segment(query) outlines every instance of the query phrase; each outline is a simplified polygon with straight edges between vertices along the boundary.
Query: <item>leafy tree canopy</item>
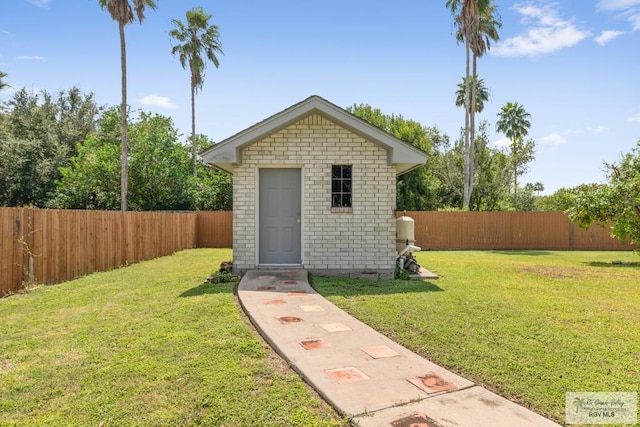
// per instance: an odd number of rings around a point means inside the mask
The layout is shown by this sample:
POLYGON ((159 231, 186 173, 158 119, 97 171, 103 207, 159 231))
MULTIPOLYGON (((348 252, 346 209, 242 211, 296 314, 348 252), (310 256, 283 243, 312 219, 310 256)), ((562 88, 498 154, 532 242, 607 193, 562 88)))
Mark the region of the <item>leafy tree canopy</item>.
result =
MULTIPOLYGON (((221 209, 231 209, 231 176, 199 163, 200 173, 194 177, 188 149, 182 144, 170 118, 160 115, 139 111, 134 119, 128 121, 129 151, 129 209, 140 211, 202 209, 212 210, 221 209)), ((71 165, 61 169, 62 178, 58 183, 57 195, 50 205, 59 208, 97 209, 114 210, 120 206, 120 149, 119 134, 120 110, 114 107, 106 111, 101 117, 96 134, 89 137, 80 145, 77 156, 71 159, 71 165)), ((198 140, 206 142, 206 137, 200 135, 198 140)), ((210 144, 201 141, 201 145, 210 144)))
POLYGON ((561 188, 551 195, 541 196, 536 198, 535 203, 536 210, 549 211, 568 211, 575 203, 576 194, 583 192, 595 191, 604 184, 582 184, 575 187, 569 188, 561 188))
MULTIPOLYGON (((511 183, 511 173, 509 167, 509 156, 501 150, 489 146, 488 129, 490 124, 486 121, 482 121, 479 126, 474 145, 474 174, 473 178, 474 188, 469 206, 469 210, 506 210, 510 208, 509 191, 511 183)), ((462 133, 451 148, 447 145, 439 147, 430 166, 439 182, 437 189, 438 200, 441 204, 438 209, 458 209, 462 206, 464 173, 464 136, 462 133)))
MULTIPOLYGON (((433 152, 434 145, 439 144, 443 137, 436 128, 428 128, 415 121, 407 119, 400 115, 385 115, 379 110, 365 104, 350 106, 348 111, 402 140, 415 146, 430 154, 433 152)), ((433 210, 437 208, 437 201, 434 187, 434 180, 431 176, 430 169, 426 164, 416 169, 400 176, 397 181, 396 194, 396 206, 398 210, 433 210)))
MULTIPOLYGON (((160 115, 138 112, 137 118, 129 123, 129 205, 132 210, 154 210, 187 209, 189 206, 186 189, 187 177, 190 171, 188 155, 183 146, 178 143, 178 135, 169 118, 160 115)), ((62 178, 59 182, 57 196, 53 205, 62 208, 115 209, 120 206, 120 144, 118 139, 120 114, 119 108, 114 107, 105 112, 100 121, 97 134, 86 139, 79 148, 78 155, 73 158, 70 166, 61 169, 62 178)))
POLYGON ((1 72, 0 70, 0 90, 4 88, 9 86, 10 85, 3 80, 7 77, 7 73, 1 72))
POLYGON ((83 94, 77 87, 53 95, 45 91, 41 93, 34 93, 23 88, 17 91, 10 100, 6 102, 0 115, 0 206, 19 206, 23 205, 46 206, 55 191, 55 181, 60 178, 59 168, 69 165, 70 157, 76 154, 77 144, 86 139, 96 128, 96 122, 100 109, 95 102, 93 94, 83 94))
MULTIPOLYGON (((232 176, 227 173, 206 165, 200 160, 197 165, 198 170, 196 175, 190 177, 189 185, 190 197, 193 209, 202 210, 232 210, 233 189, 232 182, 232 176)), ((196 146, 199 152, 203 151, 215 143, 204 135, 199 134, 196 139, 196 146)))
POLYGON ((603 224, 612 222, 611 236, 622 239, 627 238, 634 244, 640 244, 640 139, 636 146, 631 152, 624 155, 618 163, 605 164, 607 180, 607 185, 597 186, 580 191, 576 194, 574 204, 569 210, 570 218, 584 228, 595 222, 603 224))

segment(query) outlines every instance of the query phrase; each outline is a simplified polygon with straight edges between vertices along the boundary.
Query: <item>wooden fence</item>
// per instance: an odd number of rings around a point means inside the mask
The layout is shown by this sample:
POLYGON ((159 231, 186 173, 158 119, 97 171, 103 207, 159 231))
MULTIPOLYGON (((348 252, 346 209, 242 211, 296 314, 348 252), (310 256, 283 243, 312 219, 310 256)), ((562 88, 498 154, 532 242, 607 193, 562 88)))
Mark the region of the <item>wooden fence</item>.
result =
POLYGON ((168 213, 68 210, 49 210, 14 208, 0 208, 0 296, 20 289, 27 283, 53 284, 98 271, 105 271, 116 267, 173 253, 179 250, 196 247, 197 239, 197 213, 168 213))
POLYGON ((222 247, 231 248, 233 244, 232 231, 232 227, 233 211, 199 211, 197 215, 197 247, 222 247))
MULTIPOLYGON (((98 271, 102 271, 195 247, 232 247, 232 212, 202 212, 172 213, 27 209, 21 208, 0 208, 0 296, 20 289, 27 283, 53 284, 98 271)), ((424 249, 466 249, 629 250, 633 247, 609 236, 609 229, 594 225, 587 230, 580 229, 562 212, 413 212, 406 213, 415 220, 416 244, 424 249)))
MULTIPOLYGON (((415 220, 415 233, 416 245, 424 249, 507 249, 534 250, 538 249, 557 250, 630 250, 634 248, 626 243, 610 237, 610 227, 604 228, 594 224, 588 229, 582 229, 570 221, 564 212, 436 212, 412 211, 406 214, 415 220)), ((398 216, 403 214, 398 212, 398 216)))

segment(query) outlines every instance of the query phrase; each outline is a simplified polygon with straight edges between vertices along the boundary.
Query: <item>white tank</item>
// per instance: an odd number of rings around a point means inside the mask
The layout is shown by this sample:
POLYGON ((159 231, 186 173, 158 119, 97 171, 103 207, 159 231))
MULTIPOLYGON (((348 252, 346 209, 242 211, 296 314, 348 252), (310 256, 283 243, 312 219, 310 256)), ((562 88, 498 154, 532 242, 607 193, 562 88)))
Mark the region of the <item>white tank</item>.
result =
POLYGON ((397 218, 396 221, 396 250, 399 254, 407 245, 415 245, 415 223, 413 219, 405 215, 402 216, 397 218))

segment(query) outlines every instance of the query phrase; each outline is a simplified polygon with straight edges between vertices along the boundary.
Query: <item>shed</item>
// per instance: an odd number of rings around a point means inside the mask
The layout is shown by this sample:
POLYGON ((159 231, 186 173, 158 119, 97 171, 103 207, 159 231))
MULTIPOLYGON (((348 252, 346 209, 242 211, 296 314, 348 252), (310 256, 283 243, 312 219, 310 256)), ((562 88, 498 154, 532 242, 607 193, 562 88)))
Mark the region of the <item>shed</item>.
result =
POLYGON ((370 277, 393 278, 396 254, 395 249, 396 227, 395 223, 396 177, 424 164, 427 158, 426 153, 398 139, 319 96, 312 96, 205 150, 201 155, 206 163, 233 175, 233 255, 234 271, 241 272, 262 268, 304 268, 315 274, 329 276, 370 277))

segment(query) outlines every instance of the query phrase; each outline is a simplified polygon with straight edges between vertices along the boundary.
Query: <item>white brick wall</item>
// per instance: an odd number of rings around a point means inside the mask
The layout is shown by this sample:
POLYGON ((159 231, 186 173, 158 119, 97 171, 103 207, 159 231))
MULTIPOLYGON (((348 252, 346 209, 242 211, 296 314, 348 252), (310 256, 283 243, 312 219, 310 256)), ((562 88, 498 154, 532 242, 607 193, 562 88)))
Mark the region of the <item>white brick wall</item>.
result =
POLYGON ((393 272, 395 256, 395 185, 396 181, 395 168, 387 165, 387 154, 386 150, 342 128, 318 115, 312 115, 244 149, 242 156, 243 164, 235 168, 233 180, 233 192, 234 220, 233 224, 235 268, 242 271, 256 267, 257 209, 257 193, 258 171, 260 167, 287 166, 301 167, 303 178, 302 222, 304 267, 319 274, 335 274, 346 275, 351 273, 376 272, 387 278, 393 272), (331 212, 331 166, 335 164, 352 164, 353 178, 352 212, 331 212))

